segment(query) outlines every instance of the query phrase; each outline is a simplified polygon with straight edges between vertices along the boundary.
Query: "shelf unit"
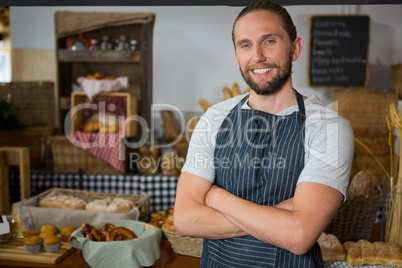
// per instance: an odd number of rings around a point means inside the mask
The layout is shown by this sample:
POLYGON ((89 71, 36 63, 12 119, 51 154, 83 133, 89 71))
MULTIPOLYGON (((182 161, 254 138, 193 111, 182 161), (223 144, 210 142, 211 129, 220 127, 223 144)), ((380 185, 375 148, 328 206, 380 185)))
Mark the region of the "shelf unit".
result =
POLYGON ((120 92, 127 92, 136 97, 138 104, 138 115, 144 118, 149 125, 151 121, 152 87, 152 57, 153 35, 154 19, 155 15, 152 13, 116 13, 94 12, 56 12, 56 19, 57 77, 58 77, 57 86, 59 101, 58 105, 59 109, 59 123, 60 133, 65 133, 64 126, 64 121, 71 107, 71 94, 73 91, 73 84, 77 84, 77 78, 98 72, 103 73, 107 76, 112 76, 116 77, 127 76, 129 79, 129 87, 120 92), (94 38, 100 41, 104 35, 108 35, 112 43, 122 35, 126 35, 129 40, 136 39, 139 43, 137 51, 113 51, 115 50, 103 51, 99 50, 95 51, 75 51, 69 50, 66 46, 68 39, 82 33, 87 38, 94 38), (77 26, 73 24, 70 28, 64 24, 71 18, 78 19, 82 25, 77 26))

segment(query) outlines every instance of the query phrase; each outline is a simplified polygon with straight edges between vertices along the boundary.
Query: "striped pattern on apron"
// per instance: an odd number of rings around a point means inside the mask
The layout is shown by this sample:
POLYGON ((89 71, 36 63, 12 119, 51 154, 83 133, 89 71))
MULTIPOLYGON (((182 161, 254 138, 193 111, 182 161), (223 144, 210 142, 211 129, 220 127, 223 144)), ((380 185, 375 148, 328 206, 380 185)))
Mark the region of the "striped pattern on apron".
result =
MULTIPOLYGON (((285 116, 279 116, 255 110, 241 109, 242 105, 248 100, 248 96, 242 99, 231 111, 222 123, 217 136, 214 154, 214 162, 216 174, 215 184, 242 198, 261 205, 272 206, 292 197, 294 194, 298 178, 304 166, 304 133, 305 111, 303 97, 295 90, 299 111, 285 116)), ((248 235, 248 236, 225 239, 211 240, 205 239, 201 258, 200 267, 322 267, 323 263, 320 249, 317 242, 306 255, 296 255, 288 251, 269 244, 248 235)))

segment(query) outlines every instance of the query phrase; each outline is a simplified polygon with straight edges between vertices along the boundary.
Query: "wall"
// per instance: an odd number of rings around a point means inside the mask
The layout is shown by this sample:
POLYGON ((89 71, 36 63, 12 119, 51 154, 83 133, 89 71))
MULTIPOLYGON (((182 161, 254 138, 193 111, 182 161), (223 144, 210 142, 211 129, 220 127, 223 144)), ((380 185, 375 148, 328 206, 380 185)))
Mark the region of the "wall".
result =
MULTIPOLYGON (((172 104, 185 111, 202 111, 198 102, 201 97, 214 104, 223 98, 222 88, 236 82, 240 85, 240 89, 244 91, 247 87, 240 74, 234 58, 234 53, 231 37, 232 23, 241 8, 220 6, 158 7, 92 7, 10 7, 10 17, 12 48, 18 50, 30 50, 29 54, 35 54, 26 61, 19 51, 18 61, 32 66, 29 67, 19 64, 13 68, 13 77, 23 79, 24 68, 46 70, 56 79, 54 73, 55 63, 34 63, 33 57, 44 58, 37 50, 53 59, 55 45, 54 12, 58 10, 114 12, 154 12, 156 16, 154 35, 153 73, 154 103, 160 104, 165 103, 172 104)), ((369 89, 390 89, 390 66, 402 61, 402 52, 399 48, 402 43, 402 16, 402 5, 369 5, 359 6, 321 5, 319 6, 291 6, 287 7, 298 29, 298 33, 307 45, 309 20, 310 16, 318 14, 368 14, 371 19, 369 54, 369 89)), ((315 94, 326 103, 330 104, 333 91, 326 89, 312 89, 306 85, 306 61, 308 48, 306 44, 303 51, 294 68, 293 86, 305 95, 315 94)), ((40 71, 38 79, 49 79, 48 75, 40 71)))

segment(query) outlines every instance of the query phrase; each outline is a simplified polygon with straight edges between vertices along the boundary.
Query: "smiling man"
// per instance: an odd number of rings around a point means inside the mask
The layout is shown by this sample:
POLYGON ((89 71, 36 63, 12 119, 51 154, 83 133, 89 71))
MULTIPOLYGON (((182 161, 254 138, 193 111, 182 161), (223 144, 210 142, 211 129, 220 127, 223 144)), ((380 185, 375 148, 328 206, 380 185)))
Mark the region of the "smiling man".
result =
POLYGON ((315 95, 305 98, 292 87, 292 62, 297 60, 303 48, 303 41, 297 36, 296 29, 286 9, 272 2, 258 2, 243 9, 235 20, 232 33, 236 59, 242 75, 251 89, 251 93, 238 96, 210 107, 200 120, 192 136, 185 165, 178 182, 174 215, 174 225, 179 235, 205 238, 200 267, 324 267, 317 239, 330 221, 345 198, 350 175, 354 144, 353 133, 349 122, 327 107, 315 95))

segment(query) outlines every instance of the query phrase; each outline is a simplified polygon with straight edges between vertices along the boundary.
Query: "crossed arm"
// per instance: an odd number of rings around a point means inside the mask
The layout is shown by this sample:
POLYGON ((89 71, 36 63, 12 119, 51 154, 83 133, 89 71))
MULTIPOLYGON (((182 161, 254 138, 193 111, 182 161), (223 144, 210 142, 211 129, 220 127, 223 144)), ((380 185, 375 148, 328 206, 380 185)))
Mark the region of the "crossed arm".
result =
POLYGON ((178 182, 174 215, 174 225, 179 235, 184 236, 204 237, 210 239, 221 239, 247 235, 251 235, 261 240, 288 250, 296 254, 304 254, 312 247, 322 232, 333 217, 342 202, 343 196, 339 191, 328 186, 316 183, 303 182, 298 184, 294 197, 274 206, 262 206, 240 198, 219 187, 215 186, 210 182, 203 178, 189 173, 183 172, 178 182))

